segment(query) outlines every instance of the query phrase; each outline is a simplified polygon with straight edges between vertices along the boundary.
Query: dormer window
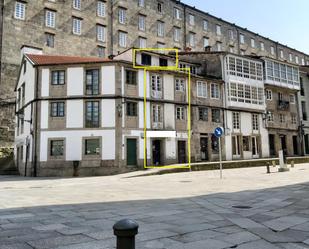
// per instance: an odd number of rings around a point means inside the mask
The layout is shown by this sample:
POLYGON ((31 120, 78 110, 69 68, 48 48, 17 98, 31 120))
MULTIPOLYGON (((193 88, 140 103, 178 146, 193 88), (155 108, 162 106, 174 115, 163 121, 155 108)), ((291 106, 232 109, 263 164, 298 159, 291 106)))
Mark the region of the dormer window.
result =
POLYGON ((168 64, 168 63, 167 59, 164 58, 160 58, 159 61, 159 65, 162 66, 167 66, 168 64))
POLYGON ((151 63, 151 56, 148 54, 141 54, 141 64, 144 65, 149 65, 150 67, 151 63))

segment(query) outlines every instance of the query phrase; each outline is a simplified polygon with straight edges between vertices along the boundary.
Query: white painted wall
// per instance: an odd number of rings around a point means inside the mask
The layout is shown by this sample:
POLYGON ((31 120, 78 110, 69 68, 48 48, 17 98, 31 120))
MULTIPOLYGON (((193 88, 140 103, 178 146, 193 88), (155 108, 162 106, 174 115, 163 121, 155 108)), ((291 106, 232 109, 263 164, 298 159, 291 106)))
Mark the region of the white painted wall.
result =
POLYGON ((115 99, 103 99, 101 103, 101 109, 102 127, 115 127, 115 118, 116 110, 115 103, 115 99))
POLYGON ((168 130, 174 130, 175 128, 175 105, 173 104, 164 104, 164 127, 168 130))
POLYGON ((49 95, 50 76, 50 70, 48 69, 42 69, 41 86, 41 96, 44 97, 48 97, 49 95))
POLYGON ((41 131, 40 148, 40 156, 39 161, 47 161, 48 153, 48 139, 53 138, 65 138, 65 144, 66 156, 65 160, 69 161, 76 160, 82 160, 82 141, 83 137, 92 137, 90 136, 98 137, 102 137, 102 160, 115 160, 115 130, 71 130, 69 131, 41 131))
POLYGON ((83 95, 84 89, 84 69, 81 67, 76 67, 72 68, 68 68, 67 71, 67 95, 70 96, 79 95, 83 95))
POLYGON ((260 149, 262 153, 262 157, 264 157, 265 158, 270 156, 269 145, 269 134, 267 129, 265 128, 264 123, 262 116, 263 115, 259 115, 259 123, 261 139, 261 143, 262 145, 260 149))
POLYGON ((102 90, 101 88, 102 94, 115 94, 115 72, 116 74, 115 66, 102 66, 101 74, 102 90))
POLYGON ((48 125, 49 109, 49 102, 45 100, 43 101, 41 101, 41 129, 48 129, 48 125))
MULTIPOLYGON (((125 160, 126 154, 126 148, 125 144, 126 142, 126 138, 133 137, 139 138, 138 139, 138 145, 137 143, 138 151, 138 159, 144 159, 144 139, 142 138, 143 136, 143 131, 139 130, 131 130, 126 133, 127 134, 122 135, 122 160, 125 160)), ((150 139, 147 139, 147 158, 149 159, 151 158, 151 154, 150 139)))
POLYGON ((84 110, 84 104, 83 100, 67 100, 66 103, 66 124, 67 128, 83 128, 84 126, 84 114, 83 108, 84 110))
POLYGON ((165 141, 165 155, 166 159, 175 159, 177 158, 176 149, 176 143, 177 143, 175 138, 166 138, 165 141))
POLYGON ((163 85, 164 99, 169 100, 174 100, 174 75, 164 74, 163 79, 163 85))

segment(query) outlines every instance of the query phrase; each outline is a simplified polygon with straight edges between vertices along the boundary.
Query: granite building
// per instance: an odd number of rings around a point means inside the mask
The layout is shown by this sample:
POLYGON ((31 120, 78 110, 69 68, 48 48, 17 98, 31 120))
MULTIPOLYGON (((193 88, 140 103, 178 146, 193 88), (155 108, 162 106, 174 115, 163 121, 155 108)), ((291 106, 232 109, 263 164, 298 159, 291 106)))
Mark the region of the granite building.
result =
POLYGON ((182 50, 201 51, 207 46, 211 46, 211 51, 226 51, 241 55, 252 55, 265 56, 282 61, 303 65, 309 65, 309 56, 303 53, 231 23, 175 0, 162 1, 158 0, 121 0, 117 1, 89 0, 39 0, 35 1, 23 0, 1 0, 0 31, 1 80, 0 85, 0 140, 1 144, 12 142, 14 133, 14 86, 17 79, 18 69, 21 59, 21 48, 26 46, 42 50, 43 54, 52 54, 106 57, 110 55, 116 55, 130 47, 178 48, 182 50))

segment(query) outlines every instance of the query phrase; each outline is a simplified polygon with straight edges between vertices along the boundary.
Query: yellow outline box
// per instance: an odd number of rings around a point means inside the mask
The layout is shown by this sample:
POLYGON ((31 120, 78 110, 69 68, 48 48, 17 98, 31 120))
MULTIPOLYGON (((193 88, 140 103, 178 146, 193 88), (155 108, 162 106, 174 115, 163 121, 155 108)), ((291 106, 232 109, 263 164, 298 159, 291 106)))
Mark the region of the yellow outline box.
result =
POLYGON ((178 68, 179 62, 178 49, 170 48, 165 48, 161 49, 155 48, 145 48, 143 49, 133 49, 133 68, 138 69, 144 69, 144 168, 148 169, 151 168, 178 168, 191 169, 191 75, 190 68, 178 68), (188 76, 188 93, 187 124, 187 128, 188 138, 187 148, 188 156, 187 154, 188 163, 175 165, 157 166, 147 166, 147 108, 147 71, 154 71, 154 70, 177 71, 186 72, 188 76), (175 51, 176 62, 176 66, 136 66, 136 51, 161 51, 175 51))

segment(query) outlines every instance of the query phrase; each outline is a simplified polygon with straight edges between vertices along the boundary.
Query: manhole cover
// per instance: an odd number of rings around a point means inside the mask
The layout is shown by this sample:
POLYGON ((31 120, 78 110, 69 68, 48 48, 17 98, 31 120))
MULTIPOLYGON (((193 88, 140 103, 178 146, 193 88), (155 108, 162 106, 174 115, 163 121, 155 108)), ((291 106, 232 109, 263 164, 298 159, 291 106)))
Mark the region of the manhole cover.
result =
POLYGON ((233 208, 242 209, 250 209, 253 207, 249 206, 241 205, 235 205, 237 206, 232 206, 233 208))

